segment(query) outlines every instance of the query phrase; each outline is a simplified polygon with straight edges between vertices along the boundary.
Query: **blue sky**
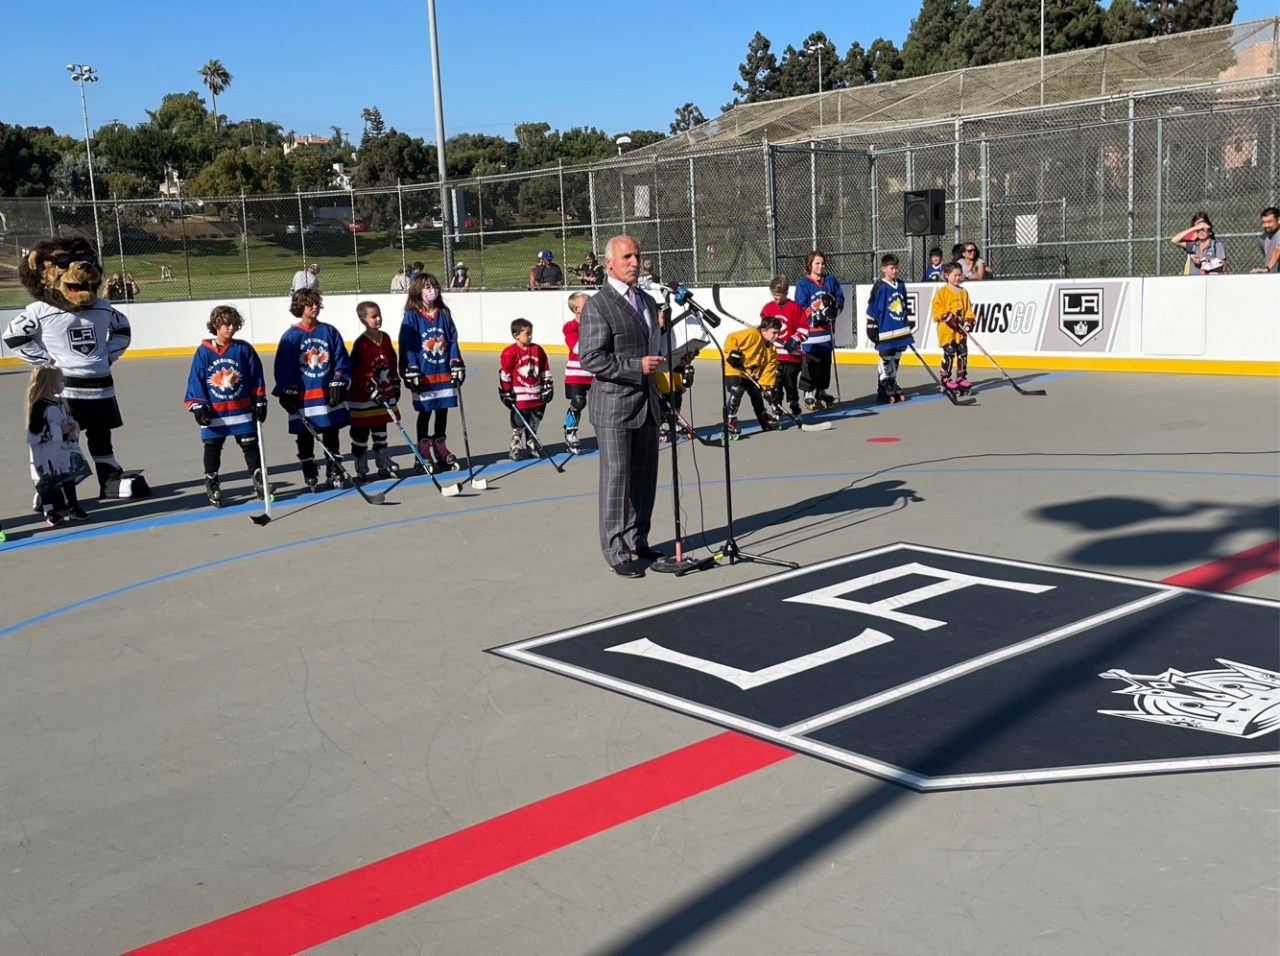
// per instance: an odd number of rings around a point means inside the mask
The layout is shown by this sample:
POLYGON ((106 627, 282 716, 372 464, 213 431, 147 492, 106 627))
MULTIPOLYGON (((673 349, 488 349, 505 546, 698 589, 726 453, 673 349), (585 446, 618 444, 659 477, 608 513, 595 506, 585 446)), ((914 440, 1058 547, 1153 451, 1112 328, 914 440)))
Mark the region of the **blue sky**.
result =
MULTIPOLYGON (((95 127, 115 119, 134 124, 167 93, 202 88, 196 69, 211 58, 221 59, 235 78, 217 106, 233 119, 255 116, 280 122, 286 130, 327 134, 334 123, 359 138, 361 107, 378 105, 388 125, 434 141, 431 73, 425 0, 278 0, 228 0, 210 5, 138 0, 119 0, 62 16, 62 28, 50 29, 47 11, 37 3, 13 3, 5 13, 7 47, 0 64, 0 122, 44 126, 78 136, 82 130, 78 94, 64 67, 74 61, 96 66, 101 80, 88 88, 90 124, 95 127), (68 15, 84 23, 84 29, 66 29, 68 15)), ((547 121, 554 128, 593 125, 612 133, 637 128, 666 130, 677 106, 691 100, 711 117, 729 100, 748 41, 757 29, 770 38, 776 53, 822 28, 842 53, 854 39, 866 46, 879 34, 902 44, 919 0, 889 3, 866 0, 809 0, 805 3, 650 1, 632 5, 634 20, 613 19, 620 5, 492 0, 436 0, 441 43, 446 136, 465 131, 509 136, 518 122, 547 121)), ((1235 22, 1280 13, 1280 0, 1240 0, 1235 22)))

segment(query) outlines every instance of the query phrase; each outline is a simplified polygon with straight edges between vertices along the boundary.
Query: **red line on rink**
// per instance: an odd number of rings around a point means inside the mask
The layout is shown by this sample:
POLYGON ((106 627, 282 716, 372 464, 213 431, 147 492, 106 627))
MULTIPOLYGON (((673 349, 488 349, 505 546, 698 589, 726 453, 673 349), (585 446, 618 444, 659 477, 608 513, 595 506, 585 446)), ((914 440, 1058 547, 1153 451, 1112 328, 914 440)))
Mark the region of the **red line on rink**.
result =
MULTIPOLYGON (((793 751, 729 731, 514 810, 383 859, 129 951, 126 956, 291 956, 613 827, 734 780, 794 755, 793 751)), ((1279 539, 1165 578, 1161 582, 1209 590, 1227 590, 1280 570, 1279 539)))
POLYGON ((1164 579, 1164 583, 1207 590, 1226 591, 1280 570, 1280 538, 1270 542, 1188 570, 1164 579))
POLYGON ((726 732, 490 819, 454 833, 131 951, 127 956, 287 956, 318 945, 595 834, 743 776, 793 755, 792 751, 733 732, 726 732))

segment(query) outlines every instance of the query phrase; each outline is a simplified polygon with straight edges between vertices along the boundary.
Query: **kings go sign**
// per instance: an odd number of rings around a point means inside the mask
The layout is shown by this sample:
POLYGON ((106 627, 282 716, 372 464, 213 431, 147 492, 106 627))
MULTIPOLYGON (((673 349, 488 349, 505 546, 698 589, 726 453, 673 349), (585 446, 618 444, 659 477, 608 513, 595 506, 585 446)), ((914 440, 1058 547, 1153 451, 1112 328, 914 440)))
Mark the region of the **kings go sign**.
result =
POLYGON ((903 544, 898 544, 499 648, 493 652, 922 790, 1277 764, 1280 732, 1280 604, 1262 599, 1204 593, 1168 585, 903 544))

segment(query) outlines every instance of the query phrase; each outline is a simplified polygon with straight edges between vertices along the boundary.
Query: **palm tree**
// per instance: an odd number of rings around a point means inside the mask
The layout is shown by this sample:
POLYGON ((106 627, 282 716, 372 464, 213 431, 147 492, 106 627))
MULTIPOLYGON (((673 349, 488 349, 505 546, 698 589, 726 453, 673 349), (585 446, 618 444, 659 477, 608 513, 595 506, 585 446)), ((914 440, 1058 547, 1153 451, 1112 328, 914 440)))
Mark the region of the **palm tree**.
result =
POLYGON ((212 59, 197 71, 203 78, 204 82, 211 94, 215 127, 215 133, 218 127, 218 114, 216 102, 216 97, 227 89, 232 81, 233 77, 222 63, 216 59, 212 59))
POLYGON ((361 113, 361 118, 363 126, 362 131, 362 143, 368 134, 368 124, 373 118, 372 111, 368 108, 362 108, 361 113))
POLYGON ((333 124, 330 128, 333 133, 332 145, 336 149, 341 147, 343 140, 343 136, 341 128, 333 124))

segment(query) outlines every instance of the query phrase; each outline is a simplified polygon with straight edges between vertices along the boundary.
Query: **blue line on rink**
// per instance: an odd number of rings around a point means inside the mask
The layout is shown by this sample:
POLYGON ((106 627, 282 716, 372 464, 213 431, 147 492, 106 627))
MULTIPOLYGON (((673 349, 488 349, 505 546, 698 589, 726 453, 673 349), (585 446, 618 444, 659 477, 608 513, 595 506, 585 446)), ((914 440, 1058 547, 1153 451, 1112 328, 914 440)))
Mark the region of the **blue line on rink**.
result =
MULTIPOLYGON (((77 542, 104 536, 240 515, 254 514, 261 510, 260 502, 250 501, 238 505, 217 509, 208 506, 195 510, 124 521, 112 524, 83 526, 58 532, 36 535, 0 544, 0 552, 17 549, 57 544, 73 540, 77 542)), ((872 403, 823 412, 807 413, 807 420, 841 420, 856 412, 872 409, 881 412, 923 402, 944 400, 941 393, 918 396, 909 403, 881 406, 872 403)), ((530 466, 550 464, 545 460, 540 459, 497 471, 489 470, 494 466, 484 466, 476 471, 476 475, 497 481, 530 466)), ((302 497, 298 495, 276 502, 277 506, 297 502, 309 505, 338 496, 356 494, 353 488, 327 494, 302 497)), ((402 478, 396 485, 410 487, 429 484, 430 479, 425 476, 402 478)), ((1045 381, 1082 374, 1073 370, 1037 376, 1036 381, 1045 381)), ((721 429, 716 426, 706 426, 696 429, 705 437, 719 436, 721 429)), ((565 463, 571 458, 590 458, 598 455, 598 451, 589 451, 562 459, 565 463)), ((1007 383, 1000 382, 983 387, 983 392, 995 388, 1008 388, 1007 383)), ((780 476, 775 480, 791 477, 821 477, 844 476, 843 472, 834 475, 780 476)), ((749 434, 759 430, 757 425, 743 426, 743 434, 749 434)), ((375 488, 388 482, 370 482, 366 487, 375 488)), ((450 473, 445 473, 439 478, 448 478, 450 473)), ((285 512, 278 516, 283 517, 291 512, 285 512)))
MULTIPOLYGON (((82 599, 0 628, 0 639, 28 626, 94 603, 175 578, 245 559, 361 533, 380 530, 416 522, 521 506, 551 503, 593 497, 596 491, 482 505, 458 510, 411 517, 333 532, 310 538, 287 542, 226 557, 167 573, 82 599)), ((904 474, 1068 472, 1123 473, 1276 480, 1275 474, 1154 469, 1100 468, 1018 468, 892 469, 884 471, 883 475, 904 474)), ((751 482, 832 478, 866 477, 868 473, 859 471, 811 474, 747 477, 739 481, 751 482)))

